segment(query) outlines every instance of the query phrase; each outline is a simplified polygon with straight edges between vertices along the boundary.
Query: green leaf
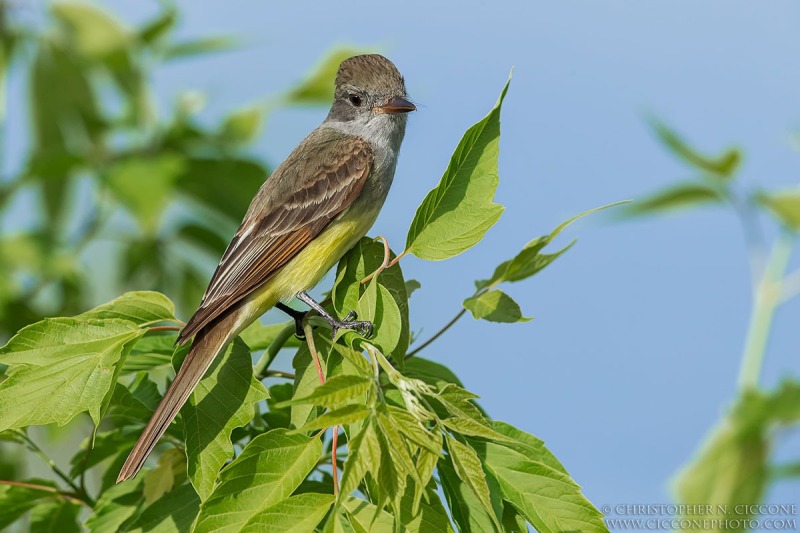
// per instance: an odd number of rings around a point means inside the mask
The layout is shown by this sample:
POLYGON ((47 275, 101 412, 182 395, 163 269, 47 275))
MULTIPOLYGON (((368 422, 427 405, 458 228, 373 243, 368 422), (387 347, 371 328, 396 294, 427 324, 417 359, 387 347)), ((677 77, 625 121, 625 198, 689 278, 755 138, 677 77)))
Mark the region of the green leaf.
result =
MULTIPOLYGON (((77 478, 83 471, 88 470, 102 462, 115 457, 121 459, 112 463, 122 465, 122 459, 129 453, 133 443, 141 432, 141 427, 132 428, 122 427, 99 433, 84 439, 79 450, 72 458, 70 462, 70 477, 77 478), (87 449, 89 445, 93 446, 87 457, 87 449)), ((114 478, 116 478, 116 469, 112 466, 106 470, 114 470, 114 478)), ((144 418, 139 422, 144 422, 148 418, 144 418)), ((108 485, 103 483, 104 487, 108 485)))
POLYGON ((547 449, 543 441, 532 435, 501 421, 493 421, 492 425, 495 431, 508 438, 502 443, 507 447, 512 448, 534 461, 542 463, 556 470, 568 475, 567 471, 554 455, 547 449))
POLYGON ((128 386, 118 382, 113 391, 109 409, 106 415, 106 420, 112 421, 122 424, 134 424, 138 426, 151 416, 161 399, 161 395, 155 383, 151 380, 146 372, 140 372, 128 386))
MULTIPOLYGON (((406 438, 397 426, 397 422, 384 405, 378 410, 376 421, 382 437, 383 460, 391 462, 398 473, 395 477, 405 478, 409 477, 418 485, 425 486, 418 473, 414 459, 412 455, 417 448, 411 440, 406 438)), ((390 499, 394 499, 394 493, 390 499)))
POLYGON ((500 492, 496 487, 497 483, 491 475, 486 477, 487 486, 491 485, 489 493, 493 512, 487 511, 482 502, 475 493, 466 483, 462 481, 456 471, 451 458, 447 457, 439 460, 438 467, 439 480, 453 519, 460 531, 467 531, 477 533, 492 533, 505 530, 498 530, 493 514, 498 515, 502 509, 502 500, 500 492))
POLYGON ((52 5, 52 12, 55 18, 67 26, 79 52, 86 57, 101 59, 125 49, 129 44, 129 32, 120 22, 107 12, 87 3, 65 2, 57 2, 52 5))
POLYGON ((507 502, 504 502, 504 508, 502 520, 505 531, 512 533, 528 533, 529 529, 526 521, 512 505, 507 502))
POLYGON ((346 510, 350 522, 359 532, 374 533, 382 533, 396 530, 394 517, 386 511, 380 510, 377 506, 358 498, 348 496, 344 498, 343 505, 346 510))
POLYGON ((222 236, 216 231, 204 225, 193 223, 186 223, 177 231, 177 237, 183 241, 189 243, 210 254, 217 256, 221 256, 227 247, 228 243, 228 239, 222 236))
POLYGON ((167 207, 175 184, 184 171, 187 163, 182 155, 170 153, 163 153, 156 155, 145 157, 139 155, 115 161, 106 171, 105 180, 109 189, 114 195, 136 218, 145 232, 153 234, 157 231, 163 211, 167 207))
MULTIPOLYGON (((317 368, 312 359, 307 343, 302 343, 291 362, 295 372, 295 377, 293 398, 300 398, 310 395, 320 384, 317 368)), ((338 354, 336 357, 330 350, 330 343, 326 343, 322 338, 328 336, 322 332, 315 329, 313 334, 323 375, 327 377, 331 374, 331 370, 337 366, 338 354)), ((320 408, 310 404, 292 404, 291 408, 290 425, 296 428, 301 427, 321 412, 320 408)))
POLYGON ((231 37, 218 36, 202 38, 182 42, 168 46, 163 54, 166 60, 187 58, 198 55, 203 55, 214 52, 228 51, 236 47, 238 41, 231 37))
POLYGON ((400 510, 400 520, 404 528, 408 531, 416 531, 428 533, 454 533, 447 513, 439 497, 434 490, 427 490, 427 501, 421 502, 416 510, 414 508, 414 501, 410 491, 407 490, 401 501, 400 510))
POLYGON ((651 119, 650 124, 662 143, 675 155, 691 166, 708 173, 713 177, 726 180, 733 178, 741 162, 742 156, 741 152, 735 148, 728 149, 718 157, 713 157, 701 154, 691 147, 675 132, 658 120, 651 119))
MULTIPOLYGON (((360 281, 376 271, 383 263, 385 252, 382 242, 363 237, 341 260, 337 268, 336 280, 331 295, 334 309, 341 317, 353 310, 358 310, 360 319, 373 321, 373 336, 369 341, 380 348, 383 353, 393 354, 396 361, 402 361, 410 340, 410 330, 408 296, 402 271, 399 264, 385 270, 368 284, 361 285, 360 281)), ((395 259, 394 253, 390 253, 390 259, 395 259)))
POLYGON ((253 439, 233 462, 223 470, 220 479, 210 498, 203 502, 200 514, 194 529, 194 533, 238 531, 257 513, 289 497, 316 465, 321 456, 322 446, 320 439, 289 432, 283 429, 275 429, 253 439))
MULTIPOLYGON (((601 513, 583 496, 578 485, 564 471, 560 464, 553 465, 549 452, 545 453, 533 437, 523 433, 523 438, 514 443, 469 440, 487 471, 497 480, 505 498, 541 533, 568 531, 595 532, 607 532, 601 513)), ((497 425, 496 429, 505 430, 508 437, 513 437, 518 431, 508 430, 506 425, 497 425)))
POLYGON ((462 443, 452 438, 448 435, 446 439, 449 459, 452 463, 453 469, 459 478, 470 490, 478 500, 490 518, 492 523, 498 530, 502 531, 497 514, 492 502, 492 496, 487 483, 486 476, 481 465, 481 461, 473 448, 462 443))
POLYGON ((302 433, 320 429, 329 428, 338 425, 350 424, 361 421, 370 415, 371 411, 367 406, 352 404, 326 413, 310 421, 302 427, 296 430, 302 433))
POLYGON ((294 389, 292 383, 279 383, 269 387, 269 397, 267 400, 268 411, 261 416, 266 421, 268 428, 290 428, 291 413, 289 408, 277 407, 278 404, 291 399, 294 389))
POLYGON ((716 188, 702 183, 689 182, 670 187, 632 204, 623 213, 628 216, 634 216, 646 214, 658 213, 721 202, 724 198, 716 188))
POLYGON ((33 510, 31 514, 30 533, 79 533, 83 530, 78 522, 78 516, 81 510, 80 505, 71 501, 59 498, 38 504, 33 510))
POLYGON ((264 108, 259 106, 245 108, 228 115, 223 122, 219 135, 220 139, 224 142, 234 144, 242 144, 250 142, 257 136, 261 129, 264 117, 264 108))
MULTIPOLYGON (((751 390, 744 393, 730 411, 712 432, 694 459, 678 476, 675 491, 679 504, 701 498, 715 509, 727 508, 730 513, 722 515, 716 514, 713 518, 721 521, 725 519, 741 521, 744 526, 753 515, 748 513, 734 512, 743 504, 762 501, 767 487, 769 473, 767 459, 775 426, 794 424, 800 419, 800 382, 787 380, 774 391, 766 392, 751 390)), ((700 519, 713 517, 693 514, 685 517, 700 519)))
POLYGON ((295 398, 284 403, 284 405, 297 405, 308 404, 334 408, 342 405, 352 400, 363 400, 364 396, 374 385, 373 381, 362 376, 352 375, 338 375, 328 379, 317 387, 311 394, 300 398, 295 398))
MULTIPOLYGON (((293 322, 287 322, 275 324, 264 325, 260 321, 256 321, 246 328, 240 335, 242 339, 253 352, 266 349, 279 335, 288 326, 293 326, 293 322)), ((293 335, 282 345, 286 348, 297 348, 301 346, 301 341, 293 335)))
POLYGON ((319 522, 324 518, 334 501, 334 496, 329 494, 304 493, 290 497, 257 513, 249 519, 241 531, 245 533, 303 533, 314 531, 319 522))
POLYGON ((476 437, 503 442, 511 440, 507 437, 497 432, 488 425, 477 421, 472 418, 462 417, 452 417, 441 420, 444 426, 451 431, 465 436, 476 437))
POLYGON ((175 320, 174 316, 175 308, 173 303, 163 294, 151 291, 137 291, 125 293, 116 299, 76 316, 79 319, 117 319, 126 320, 142 326, 164 321, 175 320))
POLYGON ((166 8, 164 11, 140 28, 138 32, 138 39, 143 43, 150 45, 157 43, 166 37, 173 29, 177 20, 177 12, 171 8, 166 8))
POLYGON ((134 372, 147 371, 164 368, 172 369, 172 360, 175 349, 175 339, 174 335, 147 335, 138 341, 125 359, 122 369, 122 373, 126 374, 134 372))
POLYGON ((405 286, 408 298, 410 299, 412 293, 421 288, 421 283, 416 280, 412 279, 405 282, 405 286))
POLYGON ((429 384, 440 388, 448 383, 452 383, 463 387, 463 383, 459 379, 449 368, 439 363, 417 356, 406 360, 404 369, 406 377, 419 379, 429 384))
POLYGON ((85 525, 87 529, 93 533, 103 533, 111 531, 120 531, 122 525, 135 514, 140 505, 144 504, 144 497, 142 491, 144 476, 139 476, 120 484, 114 484, 100 494, 95 506, 93 514, 86 520, 85 525))
POLYGON ((341 357, 343 370, 346 363, 351 371, 349 373, 371 378, 373 377, 373 369, 371 365, 364 356, 363 352, 355 350, 347 346, 337 343, 332 343, 327 337, 323 337, 323 341, 332 348, 332 353, 335 353, 341 357))
MULTIPOLYGON (((63 154, 69 158, 72 151, 80 150, 90 150, 101 134, 103 122, 98 110, 94 92, 86 76, 85 69, 71 53, 56 42, 44 40, 39 43, 31 75, 31 94, 35 158, 54 153, 63 154)), ((53 233, 59 226, 68 199, 67 188, 72 172, 64 172, 64 165, 37 165, 39 182, 41 187, 48 227, 53 233)))
POLYGON ((548 235, 538 237, 532 240, 514 257, 500 264, 489 279, 476 282, 477 289, 481 289, 491 286, 495 286, 503 282, 516 282, 530 277, 542 270, 563 254, 573 245, 574 241, 560 250, 551 254, 541 253, 542 249, 552 242, 564 229, 576 221, 590 214, 626 203, 627 202, 617 202, 588 210, 575 216, 560 224, 548 235))
POLYGON ((32 88, 34 129, 37 149, 63 148, 71 145, 69 137, 70 132, 86 135, 93 138, 96 134, 96 128, 100 121, 93 91, 83 69, 75 58, 66 50, 54 42, 43 42, 38 49, 32 72, 32 88), (52 87, 59 87, 59 91, 53 91, 52 87))
POLYGON ((58 318, 44 320, 26 327, 16 334, 0 352, 0 364, 8 364, 7 379, 0 384, 0 430, 52 423, 64 425, 80 413, 88 411, 96 426, 99 422, 104 401, 110 394, 116 379, 116 365, 129 349, 131 342, 141 336, 143 332, 137 325, 129 321, 117 319, 86 319, 58 318))
POLYGON ((484 319, 488 321, 504 323, 526 322, 532 320, 532 318, 522 316, 521 310, 519 306, 512 298, 502 291, 495 289, 466 299, 463 303, 464 308, 470 311, 475 319, 484 319))
MULTIPOLYGON (((762 501, 767 483, 767 460, 768 444, 763 435, 757 432, 740 432, 735 423, 727 420, 716 428, 696 459, 680 472, 675 488, 678 502, 700 501, 693 498, 700 497, 716 510, 720 506, 729 506, 729 514, 714 514, 714 520, 736 519, 745 521, 754 517, 751 513, 733 512, 734 506, 762 501)), ((685 514, 681 517, 697 519, 713 517, 694 514, 685 514)), ((745 527, 732 530, 737 531, 747 531, 745 527)), ((721 529, 710 529, 710 531, 721 531, 721 529)))
POLYGON ((253 375, 252 359, 246 345, 238 337, 228 347, 222 356, 218 356, 191 395, 186 405, 181 410, 184 428, 189 477, 202 501, 210 496, 220 469, 233 455, 234 450, 230 435, 235 428, 244 426, 255 417, 255 404, 267 398, 269 393, 253 375))
POLYGON ((494 225, 500 217, 504 208, 492 201, 499 181, 498 170, 501 104, 507 92, 510 81, 510 76, 495 106, 486 117, 468 129, 455 151, 448 167, 439 184, 429 192, 417 210, 407 236, 406 250, 422 259, 431 260, 443 260, 459 254, 471 247, 481 240, 490 227, 494 225))
POLYGON ((177 183, 177 189, 208 207, 230 218, 237 223, 244 215, 251 201, 267 177, 268 171, 260 162, 241 159, 217 159, 196 157, 189 160, 177 183))
POLYGON ((162 497, 147 507, 129 523, 124 524, 123 530, 129 533, 189 533, 193 522, 198 515, 200 504, 199 498, 189 483, 184 484, 168 492, 162 497))
POLYGON ((800 231, 800 190, 791 190, 787 191, 772 193, 761 193, 756 196, 757 201, 768 209, 770 213, 782 223, 786 227, 794 231, 800 231))
POLYGON ((329 105, 333 99, 334 82, 340 63, 350 57, 370 52, 370 50, 352 47, 341 47, 333 50, 309 73, 303 81, 289 91, 285 97, 287 103, 305 105, 329 105))
POLYGON ((56 498, 56 488, 54 483, 36 479, 24 481, 28 483, 52 488, 52 492, 45 490, 40 490, 24 487, 5 485, 0 485, 0 529, 3 529, 16 521, 31 509, 41 504, 42 500, 56 498))
POLYGON ((377 473, 381 460, 381 448, 374 421, 371 417, 363 424, 361 429, 356 435, 349 439, 347 458, 345 462, 340 485, 340 496, 347 496, 357 489, 366 474, 372 472, 377 473))
POLYGON ((160 499, 176 485, 180 482, 186 469, 186 458, 183 452, 176 448, 171 448, 160 456, 158 466, 145 474, 143 486, 143 494, 146 502, 149 506, 160 499))

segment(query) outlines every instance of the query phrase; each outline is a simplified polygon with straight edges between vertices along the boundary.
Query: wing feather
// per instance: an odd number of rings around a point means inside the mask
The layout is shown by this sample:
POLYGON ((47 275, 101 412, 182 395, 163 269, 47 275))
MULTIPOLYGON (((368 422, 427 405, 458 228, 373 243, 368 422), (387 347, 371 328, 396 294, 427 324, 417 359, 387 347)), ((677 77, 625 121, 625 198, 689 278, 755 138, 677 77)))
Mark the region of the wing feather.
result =
POLYGON ((242 224, 229 245, 214 274, 198 309, 181 332, 177 341, 182 344, 249 296, 301 251, 359 196, 372 166, 373 155, 368 143, 360 138, 327 133, 327 137, 315 139, 317 148, 312 157, 300 158, 298 154, 307 153, 302 144, 270 177, 252 203, 242 224))

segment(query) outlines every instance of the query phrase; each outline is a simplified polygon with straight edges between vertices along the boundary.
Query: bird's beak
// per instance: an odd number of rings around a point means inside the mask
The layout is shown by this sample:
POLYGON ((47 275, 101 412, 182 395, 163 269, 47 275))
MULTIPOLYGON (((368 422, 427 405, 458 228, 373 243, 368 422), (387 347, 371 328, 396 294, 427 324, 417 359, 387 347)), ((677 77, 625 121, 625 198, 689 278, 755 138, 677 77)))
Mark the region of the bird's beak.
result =
POLYGON ((381 105, 373 107, 373 110, 377 112, 394 114, 395 113, 405 113, 416 110, 416 106, 404 98, 396 96, 389 98, 389 100, 381 105))

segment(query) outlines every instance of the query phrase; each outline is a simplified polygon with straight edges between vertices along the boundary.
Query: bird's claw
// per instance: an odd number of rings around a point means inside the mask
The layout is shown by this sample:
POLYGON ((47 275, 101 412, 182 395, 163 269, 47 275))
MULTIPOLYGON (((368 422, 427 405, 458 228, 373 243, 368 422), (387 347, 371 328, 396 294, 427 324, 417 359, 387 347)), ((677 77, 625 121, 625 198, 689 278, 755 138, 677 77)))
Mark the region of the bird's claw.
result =
POLYGON ((350 311, 342 321, 338 321, 331 323, 332 331, 332 339, 335 339, 339 329, 347 329, 355 331, 365 338, 369 338, 372 334, 373 330, 373 324, 368 321, 356 321, 357 315, 355 311, 350 311))

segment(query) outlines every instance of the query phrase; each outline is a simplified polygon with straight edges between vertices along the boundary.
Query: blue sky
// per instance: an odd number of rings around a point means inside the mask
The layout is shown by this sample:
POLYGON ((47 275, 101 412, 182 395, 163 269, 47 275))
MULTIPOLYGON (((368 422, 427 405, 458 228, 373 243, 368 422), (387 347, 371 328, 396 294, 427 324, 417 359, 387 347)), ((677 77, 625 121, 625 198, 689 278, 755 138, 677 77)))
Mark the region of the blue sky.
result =
MULTIPOLYGON (((420 110, 410 120, 393 189, 372 234, 384 234, 400 250, 416 206, 439 179, 462 133, 492 107, 512 65, 515 73, 503 111, 498 201, 507 207, 502 219, 476 248, 443 264, 404 259, 405 277, 419 279, 423 287, 412 298, 412 325, 426 337, 449 320, 472 290, 472 280, 485 276, 533 237, 549 232, 560 221, 591 207, 638 196, 692 175, 690 170, 667 155, 645 125, 648 114, 660 116, 700 148, 715 153, 735 143, 746 151, 741 178, 743 187, 782 188, 798 184, 800 158, 791 136, 800 129, 800 5, 790 2, 505 2, 471 1, 434 3, 411 0, 398 3, 184 2, 180 36, 230 34, 242 37, 245 46, 237 51, 175 64, 157 75, 154 88, 164 103, 187 89, 207 93, 209 117, 248 103, 262 102, 297 81, 335 44, 379 48, 398 65, 420 110)), ((560 242, 579 237, 577 245, 541 275, 506 289, 536 321, 515 325, 490 324, 466 318, 424 354, 451 366, 491 413, 544 439, 595 503, 669 503, 669 480, 690 457, 733 398, 750 305, 746 252, 737 219, 724 209, 714 209, 618 224, 585 223, 570 229, 560 242)), ((325 110, 292 109, 273 112, 252 152, 277 163, 324 118, 325 110)), ((782 307, 767 357, 763 384, 774 385, 784 373, 800 374, 796 335, 800 300, 782 307)), ((141 20, 156 11, 156 3, 105 2, 128 21, 141 20)), ((784 484, 768 496, 771 501, 786 503, 799 487, 784 484)), ((786 458, 797 448, 797 439, 777 451, 786 458)))

